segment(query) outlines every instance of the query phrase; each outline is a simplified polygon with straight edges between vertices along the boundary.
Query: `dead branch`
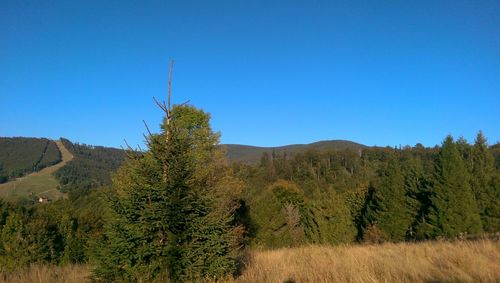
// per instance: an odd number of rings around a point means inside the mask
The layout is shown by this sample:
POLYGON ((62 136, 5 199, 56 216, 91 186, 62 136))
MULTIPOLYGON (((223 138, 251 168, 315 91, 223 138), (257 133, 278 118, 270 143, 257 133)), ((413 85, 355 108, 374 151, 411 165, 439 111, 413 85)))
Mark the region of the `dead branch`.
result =
POLYGON ((160 109, 166 113, 167 117, 169 116, 169 112, 170 112, 166 105, 164 101, 163 102, 159 102, 154 96, 153 99, 157 105, 158 105, 160 109))
POLYGON ((191 101, 189 100, 188 100, 183 103, 177 106, 183 106, 189 103, 191 101))
POLYGON ((126 156, 130 159, 136 159, 136 156, 135 156, 129 153, 132 151, 126 149, 122 146, 120 146, 123 151, 125 152, 126 156))
POLYGON ((169 113, 170 115, 171 105, 171 87, 173 71, 173 67, 174 61, 172 60, 170 60, 169 76, 168 85, 168 107, 169 113))
POLYGON ((144 133, 143 136, 145 140, 145 143, 146 141, 148 147, 151 148, 151 139, 150 137, 145 135, 144 133))
POLYGON ((145 126, 146 130, 147 130, 150 137, 152 137, 152 134, 147 124, 144 120, 142 120, 145 126))
POLYGON ((131 151, 135 151, 128 143, 125 138, 124 141, 126 145, 128 150, 131 151))

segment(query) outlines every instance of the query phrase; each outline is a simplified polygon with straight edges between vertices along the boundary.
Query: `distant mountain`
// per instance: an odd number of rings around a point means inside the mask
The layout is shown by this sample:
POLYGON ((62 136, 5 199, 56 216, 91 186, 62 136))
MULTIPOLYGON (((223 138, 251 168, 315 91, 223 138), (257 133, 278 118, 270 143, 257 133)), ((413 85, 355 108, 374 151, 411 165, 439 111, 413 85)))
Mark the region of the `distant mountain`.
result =
MULTIPOLYGON (((123 162, 125 158, 125 152, 119 149, 73 143, 66 139, 60 138, 65 148, 74 156, 73 160, 55 172, 54 175, 59 182, 62 191, 70 191, 74 189, 89 189, 110 184, 110 174, 115 171, 123 162)), ((56 163, 61 160, 61 155, 54 141, 46 139, 28 138, 0 138, 0 183, 5 182, 12 178, 18 177, 56 163)), ((324 151, 349 149, 356 150, 367 148, 364 145, 344 140, 331 140, 329 141, 321 141, 309 144, 295 144, 276 147, 264 147, 230 144, 221 145, 227 151, 227 157, 230 162, 243 162, 252 164, 260 162, 262 154, 266 152, 270 155, 274 153, 281 155, 285 153, 291 156, 298 153, 310 150, 324 151)))
POLYGON ((233 162, 256 163, 260 161, 262 154, 266 152, 271 155, 274 151, 277 154, 281 155, 285 153, 291 155, 310 150, 324 151, 349 149, 356 150, 367 148, 367 146, 347 140, 330 140, 328 141, 323 141, 307 144, 295 144, 276 147, 261 147, 233 144, 225 144, 221 146, 226 150, 229 161, 233 162))

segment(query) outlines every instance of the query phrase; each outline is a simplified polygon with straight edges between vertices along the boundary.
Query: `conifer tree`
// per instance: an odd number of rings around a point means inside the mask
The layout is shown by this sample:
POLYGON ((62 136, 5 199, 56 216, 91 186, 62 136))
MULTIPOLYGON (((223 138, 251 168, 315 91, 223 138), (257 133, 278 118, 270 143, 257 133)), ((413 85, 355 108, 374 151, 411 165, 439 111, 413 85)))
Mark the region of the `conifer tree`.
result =
POLYGON ((496 232, 500 230, 500 187, 498 178, 495 174, 495 160, 488 148, 487 141, 482 132, 479 132, 473 146, 471 155, 472 173, 471 186, 476 198, 480 215, 484 230, 490 232, 496 232))
POLYGON ((370 194, 366 208, 365 221, 365 227, 376 227, 382 231, 389 240, 394 241, 399 241, 404 240, 412 222, 414 216, 411 212, 405 188, 405 180, 400 166, 398 161, 395 157, 391 157, 388 162, 387 168, 383 171, 381 183, 374 188, 370 194))
POLYGON ((169 279, 176 282, 190 282, 225 277, 235 272, 242 242, 243 229, 236 221, 235 214, 239 204, 238 195, 242 185, 228 173, 222 153, 218 147, 219 135, 212 131, 209 124, 209 115, 194 107, 185 105, 175 106, 171 110, 169 105, 159 104, 166 113, 161 129, 161 133, 150 135, 147 140, 149 147, 146 152, 130 152, 130 158, 113 178, 113 192, 109 195, 110 203, 110 218, 106 233, 106 238, 100 246, 97 255, 98 265, 94 273, 97 279, 108 281, 164 281, 169 279))
POLYGON ((448 136, 443 143, 436 166, 435 172, 434 185, 430 197, 430 202, 426 214, 418 228, 419 237, 426 238, 433 238, 438 236, 451 237, 456 237, 463 233, 475 234, 482 231, 482 227, 475 198, 470 186, 470 177, 464 161, 452 137, 448 136))
POLYGON ((415 227, 418 223, 418 219, 422 214, 424 208, 429 204, 429 188, 428 179, 424 171, 422 159, 418 156, 414 156, 404 161, 403 168, 405 183, 406 199, 408 210, 412 223, 407 232, 406 237, 407 240, 413 240, 416 238, 415 227))
POLYGON ((352 218, 346 199, 345 195, 331 191, 321 193, 313 199, 312 198, 311 203, 314 223, 317 224, 311 232, 312 239, 314 243, 323 244, 331 244, 350 243, 356 238, 357 230, 352 218))
POLYGON ((297 186, 294 182, 282 180, 277 180, 268 187, 257 199, 253 200, 250 204, 254 209, 250 210, 250 215, 253 222, 258 228, 255 237, 255 241, 259 246, 268 247, 280 247, 291 246, 301 244, 307 241, 308 230, 311 218, 310 209, 306 201, 303 190, 297 186))

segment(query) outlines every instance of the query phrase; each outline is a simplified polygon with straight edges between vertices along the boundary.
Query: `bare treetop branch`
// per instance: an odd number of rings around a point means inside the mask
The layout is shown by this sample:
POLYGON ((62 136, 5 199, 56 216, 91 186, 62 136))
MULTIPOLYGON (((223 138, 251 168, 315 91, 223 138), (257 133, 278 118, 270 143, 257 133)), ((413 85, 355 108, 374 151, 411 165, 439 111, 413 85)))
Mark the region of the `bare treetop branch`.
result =
POLYGON ((171 107, 171 87, 173 71, 173 67, 174 61, 172 60, 170 60, 169 76, 168 85, 168 115, 170 115, 171 107))

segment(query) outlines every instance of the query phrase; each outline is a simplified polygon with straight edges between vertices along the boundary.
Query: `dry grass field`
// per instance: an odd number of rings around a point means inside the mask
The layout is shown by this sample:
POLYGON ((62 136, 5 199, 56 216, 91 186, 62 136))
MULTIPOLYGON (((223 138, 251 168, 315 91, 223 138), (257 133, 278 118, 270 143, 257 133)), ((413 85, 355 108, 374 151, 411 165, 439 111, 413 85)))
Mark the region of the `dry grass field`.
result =
MULTIPOLYGON (((248 255, 245 268, 237 279, 228 281, 233 282, 337 282, 454 282, 500 282, 500 242, 492 240, 478 240, 473 241, 409 243, 375 245, 329 246, 315 246, 263 251, 251 251, 248 255)), ((22 282, 48 283, 53 282, 85 282, 90 272, 90 267, 85 265, 60 267, 35 266, 9 274, 0 274, 0 283, 9 282, 15 283, 22 282)))
POLYGON ((248 265, 236 282, 374 282, 500 282, 500 242, 490 240, 479 240, 476 241, 408 243, 375 245, 362 245, 331 247, 314 246, 268 251, 250 251, 248 265))
POLYGON ((90 272, 90 267, 85 265, 70 265, 62 267, 52 266, 36 265, 8 274, 0 274, 0 283, 24 283, 28 282, 33 283, 75 283, 88 282, 87 277, 90 272))

